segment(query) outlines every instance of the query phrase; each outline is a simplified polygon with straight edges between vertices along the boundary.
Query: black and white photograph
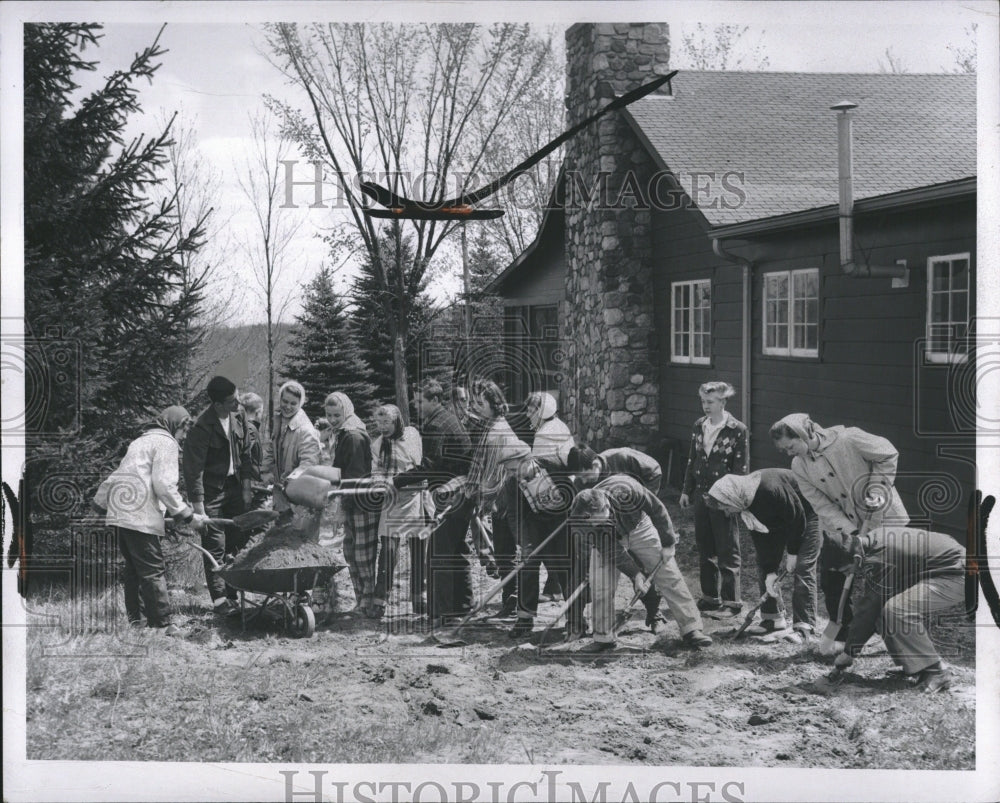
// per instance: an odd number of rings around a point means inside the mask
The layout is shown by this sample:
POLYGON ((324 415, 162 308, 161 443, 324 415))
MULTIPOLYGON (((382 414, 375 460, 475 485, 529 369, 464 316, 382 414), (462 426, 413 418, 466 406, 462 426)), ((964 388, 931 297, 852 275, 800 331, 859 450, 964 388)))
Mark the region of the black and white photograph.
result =
POLYGON ((708 2, 11 2, 0 5, 0 261, 2 265, 3 799, 13 801, 565 801, 569 802, 994 801, 1000 798, 1000 511, 991 517, 1000 486, 1000 11, 994 2, 708 2))

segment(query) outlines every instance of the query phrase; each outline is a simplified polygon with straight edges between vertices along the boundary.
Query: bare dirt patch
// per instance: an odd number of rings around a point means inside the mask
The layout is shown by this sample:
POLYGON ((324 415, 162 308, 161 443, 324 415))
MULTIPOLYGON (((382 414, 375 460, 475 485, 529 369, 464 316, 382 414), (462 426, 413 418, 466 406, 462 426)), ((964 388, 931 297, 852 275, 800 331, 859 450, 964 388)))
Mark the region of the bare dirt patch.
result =
MULTIPOLYGON (((506 634, 509 624, 487 619, 464 631, 466 645, 451 649, 439 648, 405 601, 391 607, 381 623, 335 615, 321 621, 312 639, 293 639, 278 624, 242 630, 239 620, 215 618, 198 574, 201 559, 187 550, 173 550, 173 598, 187 632, 181 639, 126 628, 120 613, 113 633, 70 635, 75 604, 57 595, 31 601, 32 621, 49 626, 30 628, 27 679, 28 759, 395 763, 527 763, 927 769, 975 768, 975 700, 974 633, 957 615, 936 631, 956 679, 952 691, 925 696, 886 672, 892 665, 880 641, 873 642, 829 696, 810 692, 810 684, 830 671, 829 661, 809 646, 726 638, 738 621, 704 620, 716 646, 698 652, 683 647, 673 621, 656 637, 643 627, 641 605, 623 628, 618 651, 586 656, 589 640, 561 646, 561 624, 547 638, 553 649, 538 651, 539 633, 559 605, 543 603, 532 642, 514 642, 506 634)), ((672 503, 669 507, 684 535, 677 559, 695 589, 691 523, 672 503)), ((337 576, 329 609, 350 609, 353 600, 346 572, 337 576)), ((744 542, 744 596, 756 595, 751 544, 744 542)), ((495 582, 476 569, 480 593, 495 582)), ((623 582, 617 604, 624 606, 631 590, 623 582)), ((396 579, 399 593, 408 586, 405 571, 396 579)))

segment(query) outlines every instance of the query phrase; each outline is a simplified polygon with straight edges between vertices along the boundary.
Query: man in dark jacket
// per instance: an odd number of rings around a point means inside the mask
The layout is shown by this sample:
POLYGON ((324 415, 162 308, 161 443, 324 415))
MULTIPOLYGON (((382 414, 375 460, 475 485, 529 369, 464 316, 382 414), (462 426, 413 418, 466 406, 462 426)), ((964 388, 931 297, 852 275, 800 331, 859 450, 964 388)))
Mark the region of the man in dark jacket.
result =
POLYGON ((448 509, 441 522, 431 534, 428 546, 429 559, 428 603, 430 616, 441 625, 446 617, 462 616, 471 610, 473 600, 470 549, 466 536, 475 506, 474 502, 451 492, 449 481, 467 473, 471 454, 471 443, 468 435, 454 414, 444 405, 445 392, 437 380, 429 379, 424 382, 414 401, 421 423, 423 458, 422 465, 393 477, 393 485, 400 489, 426 480, 439 510, 448 509))
MULTIPOLYGON (((244 419, 237 414, 239 404, 236 386, 225 377, 217 376, 210 380, 207 390, 211 405, 201 414, 184 441, 183 454, 183 470, 188 500, 197 513, 214 518, 230 518, 246 511, 251 501, 251 482, 252 462, 250 454, 251 440, 247 437, 244 419)), ((235 590, 228 588, 223 580, 217 576, 206 557, 204 561, 207 584, 216 611, 225 614, 234 610, 235 590)), ((231 544, 240 536, 237 530, 208 524, 201 537, 203 547, 220 563, 224 560, 228 538, 231 544)))
MULTIPOLYGON (((573 473, 580 488, 591 487, 603 479, 614 474, 622 474, 633 477, 654 495, 658 494, 662 477, 661 467, 655 459, 637 450, 627 447, 615 448, 596 453, 585 444, 581 443, 570 450, 567 460, 567 470, 573 473)), ((665 621, 660 612, 662 597, 651 583, 649 589, 641 598, 646 611, 646 624, 655 635, 665 621)), ((589 595, 581 595, 568 612, 569 631, 583 633, 583 611, 589 595)), ((580 550, 574 556, 574 566, 571 572, 573 581, 587 576, 588 551, 580 550)), ((623 557, 624 548, 617 542, 615 547, 619 565, 629 578, 635 580, 635 575, 628 573, 634 562, 623 557)))
POLYGON ((842 669, 850 665, 876 630, 881 634, 893 661, 901 666, 904 674, 917 677, 919 687, 928 692, 937 692, 948 687, 950 679, 928 634, 927 616, 963 603, 966 565, 966 550, 948 535, 918 529, 887 526, 875 529, 855 539, 851 547, 853 552, 861 554, 864 583, 863 597, 857 605, 844 650, 835 660, 835 666, 842 669))

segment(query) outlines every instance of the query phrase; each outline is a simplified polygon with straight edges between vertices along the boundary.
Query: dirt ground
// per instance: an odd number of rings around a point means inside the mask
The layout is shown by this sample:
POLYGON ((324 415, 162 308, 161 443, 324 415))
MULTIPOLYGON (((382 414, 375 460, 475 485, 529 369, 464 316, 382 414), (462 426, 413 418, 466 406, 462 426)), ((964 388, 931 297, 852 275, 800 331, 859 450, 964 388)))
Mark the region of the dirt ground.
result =
MULTIPOLYGON (((561 623, 548 634, 554 649, 538 651, 539 632, 554 616, 558 603, 543 603, 532 642, 514 642, 505 635, 510 622, 476 622, 464 631, 465 646, 441 649, 405 603, 391 607, 384 623, 331 616, 310 639, 292 638, 278 625, 241 628, 239 619, 220 621, 210 612, 196 557, 176 549, 172 566, 173 596, 187 631, 183 638, 126 631, 121 613, 114 633, 65 636, 70 604, 56 595, 31 603, 34 618, 62 625, 28 629, 28 759, 302 762, 584 764, 933 769, 975 768, 975 676, 973 631, 957 622, 934 631, 956 679, 950 692, 923 695, 885 672, 892 666, 881 641, 874 640, 831 694, 821 694, 810 684, 830 672, 830 659, 819 656, 814 646, 726 638, 738 621, 704 620, 715 646, 697 652, 682 646, 673 620, 655 637, 643 625, 643 607, 637 604, 614 652, 591 658, 580 652, 590 640, 560 646, 561 623)), ((667 493, 667 504, 684 536, 677 557, 692 589, 697 589, 690 519, 667 493)), ((744 598, 757 595, 751 543, 744 541, 744 598)), ((349 609, 354 600, 346 570, 336 578, 337 607, 349 609)), ((632 588, 624 581, 618 591, 619 610, 626 604, 632 588)), ((480 594, 495 583, 476 568, 480 594)), ((396 580, 399 594, 407 581, 404 573, 396 580)), ((323 537, 334 537, 328 520, 323 537)))

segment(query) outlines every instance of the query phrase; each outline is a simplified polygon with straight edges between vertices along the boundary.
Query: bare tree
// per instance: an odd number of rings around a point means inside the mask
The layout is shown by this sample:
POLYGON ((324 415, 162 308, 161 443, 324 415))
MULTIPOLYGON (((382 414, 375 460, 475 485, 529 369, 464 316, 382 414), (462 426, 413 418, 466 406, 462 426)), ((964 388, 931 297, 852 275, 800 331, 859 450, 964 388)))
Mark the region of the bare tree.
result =
POLYGON ((950 44, 946 47, 952 55, 954 63, 951 71, 960 74, 975 74, 977 70, 977 44, 976 40, 978 24, 973 22, 969 27, 965 28, 966 40, 965 45, 954 45, 950 44))
MULTIPOLYGON (((563 39, 555 35, 556 31, 547 31, 553 45, 538 66, 538 79, 518 100, 518 113, 491 137, 484 155, 484 166, 488 174, 501 175, 527 155, 538 150, 560 134, 565 128, 565 76, 563 39)), ((552 195, 563 159, 564 149, 559 148, 544 159, 527 174, 505 187, 498 198, 506 214, 483 227, 501 260, 505 254, 510 260, 516 259, 535 238, 552 195)), ((469 239, 475 239, 480 253, 486 245, 478 232, 469 232, 469 239)), ((499 93, 500 87, 490 86, 491 93, 499 93)))
POLYGON ((894 53, 891 47, 887 47, 884 52, 885 59, 877 59, 880 73, 897 74, 904 74, 909 72, 902 59, 894 53))
POLYGON ((698 23, 693 31, 682 33, 680 47, 673 57, 676 66, 687 69, 713 71, 763 71, 769 66, 769 59, 764 53, 759 38, 765 31, 760 31, 757 43, 752 45, 745 38, 751 27, 734 24, 721 24, 710 28, 703 23, 698 23))
POLYGON ((491 140, 517 114, 519 100, 534 87, 552 44, 533 35, 527 25, 423 24, 329 24, 300 27, 293 24, 267 25, 266 33, 276 66, 306 93, 308 113, 278 103, 286 124, 310 159, 320 159, 336 178, 350 229, 370 257, 384 300, 393 348, 393 366, 396 401, 402 411, 408 410, 408 381, 405 359, 412 291, 420 286, 439 247, 456 228, 453 222, 427 221, 390 222, 395 248, 383 255, 377 224, 363 214, 364 202, 357 183, 360 176, 386 183, 402 195, 433 200, 468 189, 485 168, 485 154, 491 140), (411 265, 401 264, 403 227, 412 227, 415 255, 411 265))
POLYGON ((274 417, 275 351, 282 336, 279 325, 292 299, 292 290, 281 291, 278 284, 290 256, 290 247, 302 225, 301 216, 296 220, 282 204, 284 197, 284 168, 281 163, 293 156, 293 143, 279 127, 271 112, 264 111, 249 115, 252 147, 242 166, 237 168, 241 189, 251 204, 255 221, 256 238, 242 244, 257 284, 257 294, 265 309, 266 322, 268 429, 274 417))
POLYGON ((200 221, 204 221, 205 246, 196 252, 186 252, 179 255, 184 292, 195 286, 203 286, 203 303, 196 319, 185 323, 184 337, 188 345, 180 371, 185 405, 191 402, 204 385, 217 360, 216 355, 207 353, 203 341, 210 330, 226 331, 227 335, 216 339, 228 354, 246 347, 246 336, 228 328, 234 314, 243 308, 245 297, 240 285, 221 275, 219 268, 231 260, 234 247, 228 232, 230 218, 222 216, 214 207, 221 191, 221 174, 199 151, 197 129, 192 122, 173 126, 174 136, 167 150, 166 177, 161 189, 169 196, 175 197, 175 242, 200 221))

